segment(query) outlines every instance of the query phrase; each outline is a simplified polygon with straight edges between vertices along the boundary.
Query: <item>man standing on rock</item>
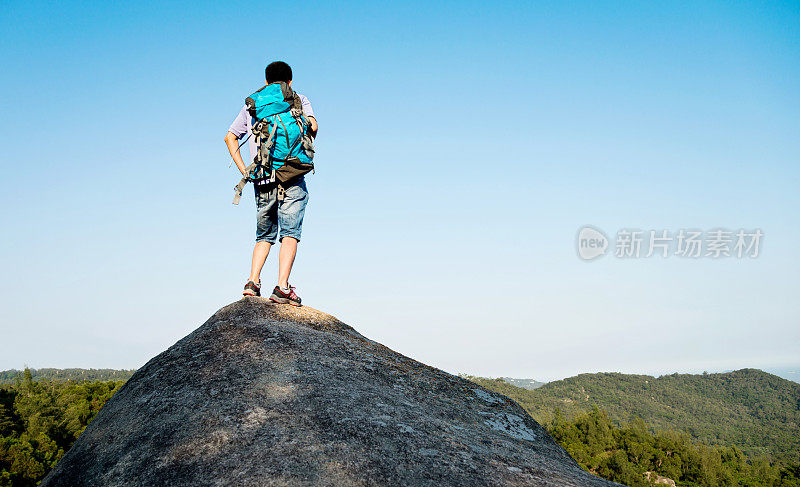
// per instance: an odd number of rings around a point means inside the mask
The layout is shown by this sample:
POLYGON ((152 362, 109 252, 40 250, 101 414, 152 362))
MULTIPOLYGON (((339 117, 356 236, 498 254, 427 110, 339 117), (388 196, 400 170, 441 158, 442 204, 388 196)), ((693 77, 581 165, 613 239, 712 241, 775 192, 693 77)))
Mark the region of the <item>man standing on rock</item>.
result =
MULTIPOLYGON (((271 301, 301 306, 301 299, 288 282, 297 251, 308 194, 303 174, 313 169, 313 146, 311 142, 318 129, 312 106, 307 98, 291 90, 292 70, 286 62, 278 61, 268 65, 265 70, 266 86, 251 96, 228 129, 225 140, 233 161, 244 177, 238 188, 239 196, 246 181, 254 182, 257 211, 256 243, 253 251, 250 275, 242 295, 261 296, 260 272, 280 231, 280 239, 278 283, 270 296, 271 301), (268 153, 266 172, 258 172, 258 164, 245 165, 240 154, 238 140, 247 135, 254 135, 254 123, 257 129, 263 125, 255 117, 257 113, 266 130, 249 139, 251 156, 268 153), (284 144, 285 155, 275 156, 276 152, 281 150, 280 144, 284 144), (285 177, 287 167, 291 175, 285 177), (301 127, 298 134, 296 126, 301 127), (282 108, 287 105, 291 110, 282 108)), ((233 201, 238 204, 238 197, 233 201)))

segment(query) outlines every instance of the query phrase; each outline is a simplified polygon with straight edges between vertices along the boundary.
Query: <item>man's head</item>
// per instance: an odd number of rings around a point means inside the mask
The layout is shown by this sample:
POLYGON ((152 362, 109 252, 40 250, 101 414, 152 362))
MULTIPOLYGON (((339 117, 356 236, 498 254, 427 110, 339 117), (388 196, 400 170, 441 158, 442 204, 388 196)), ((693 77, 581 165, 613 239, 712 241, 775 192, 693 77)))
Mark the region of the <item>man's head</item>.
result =
POLYGON ((275 61, 266 66, 265 75, 267 84, 278 82, 284 82, 291 85, 292 79, 292 69, 288 64, 282 61, 275 61))

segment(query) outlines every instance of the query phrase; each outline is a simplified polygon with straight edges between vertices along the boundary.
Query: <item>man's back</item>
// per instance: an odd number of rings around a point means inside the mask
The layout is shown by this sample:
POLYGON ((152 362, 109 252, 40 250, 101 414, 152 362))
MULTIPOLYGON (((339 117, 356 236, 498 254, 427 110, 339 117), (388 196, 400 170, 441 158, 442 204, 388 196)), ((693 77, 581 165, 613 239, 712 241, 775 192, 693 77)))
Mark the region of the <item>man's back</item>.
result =
MULTIPOLYGON (((228 131, 233 134, 240 140, 241 138, 252 134, 253 119, 248 112, 246 106, 243 106, 239 113, 229 127, 228 131)), ((309 118, 315 118, 313 108, 307 97, 299 93, 295 92, 300 98, 304 115, 309 118)), ((255 156, 256 152, 255 139, 251 136, 248 142, 248 146, 250 153, 250 161, 255 156)))

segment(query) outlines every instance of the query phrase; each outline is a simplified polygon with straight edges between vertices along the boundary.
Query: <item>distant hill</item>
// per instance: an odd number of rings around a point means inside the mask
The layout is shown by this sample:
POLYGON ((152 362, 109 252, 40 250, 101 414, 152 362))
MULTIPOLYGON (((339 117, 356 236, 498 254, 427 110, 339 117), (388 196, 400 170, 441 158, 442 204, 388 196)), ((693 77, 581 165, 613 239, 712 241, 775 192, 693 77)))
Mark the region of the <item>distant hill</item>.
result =
POLYGON ((540 382, 533 379, 521 379, 505 377, 500 378, 505 381, 514 386, 519 387, 525 389, 532 390, 543 386, 546 382, 540 382))
POLYGON ((779 377, 756 369, 743 369, 734 372, 701 375, 675 374, 658 377, 612 373, 583 374, 573 377, 548 383, 534 390, 516 387, 500 379, 471 378, 474 382, 510 397, 520 404, 540 423, 548 424, 558 408, 568 420, 596 406, 609 412, 617 423, 625 423, 639 417, 656 430, 685 431, 697 440, 711 444, 734 445, 751 455, 770 453, 781 459, 796 461, 800 458, 800 384, 779 377))
MULTIPOLYGON (((73 368, 65 369, 43 368, 41 369, 29 369, 32 375, 32 380, 37 381, 43 379, 87 381, 128 380, 136 370, 95 369, 89 369, 73 368)), ((23 371, 12 369, 10 370, 0 371, 0 384, 10 384, 14 383, 16 377, 22 377, 23 371)))

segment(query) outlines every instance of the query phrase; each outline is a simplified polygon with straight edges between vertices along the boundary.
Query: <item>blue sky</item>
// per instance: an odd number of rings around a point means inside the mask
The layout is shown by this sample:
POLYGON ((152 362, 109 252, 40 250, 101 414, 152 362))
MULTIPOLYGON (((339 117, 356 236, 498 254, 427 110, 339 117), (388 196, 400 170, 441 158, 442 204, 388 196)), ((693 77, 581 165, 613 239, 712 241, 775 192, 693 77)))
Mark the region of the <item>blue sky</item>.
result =
MULTIPOLYGON (((315 174, 307 178, 311 196, 293 280, 306 304, 338 316, 366 335, 412 357, 451 372, 553 379, 593 370, 650 373, 718 371, 743 367, 782 368, 800 365, 799 253, 800 161, 800 6, 795 2, 404 2, 294 3, 285 18, 262 2, 127 3, 11 2, 0 13, 1 107, 0 250, 0 367, 138 367, 196 327, 221 306, 237 299, 247 273, 254 230, 254 202, 249 188, 240 208, 230 204, 236 177, 222 139, 246 96, 261 86, 265 63, 282 58, 294 67, 296 89, 311 99, 320 125, 315 174), (617 259, 610 255, 588 264, 576 257, 575 232, 588 223, 613 235, 618 229, 762 229, 765 235, 758 259, 617 259)), ((275 278, 274 254, 262 274, 266 283, 275 278)))

